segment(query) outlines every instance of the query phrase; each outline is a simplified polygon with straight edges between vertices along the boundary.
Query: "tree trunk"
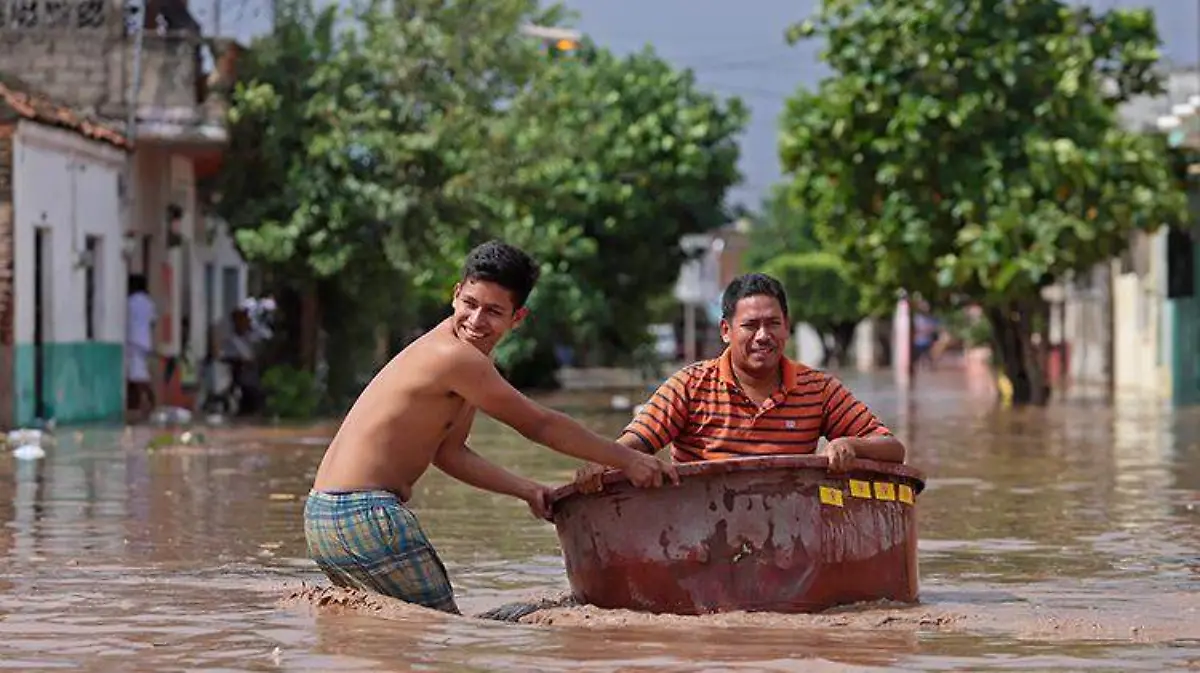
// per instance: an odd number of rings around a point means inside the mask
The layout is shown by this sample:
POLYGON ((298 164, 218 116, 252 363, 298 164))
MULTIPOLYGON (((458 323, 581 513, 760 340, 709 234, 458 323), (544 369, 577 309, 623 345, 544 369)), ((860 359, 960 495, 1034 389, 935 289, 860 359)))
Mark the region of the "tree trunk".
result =
POLYGON ((849 354, 852 347, 854 337, 857 323, 853 322, 846 322, 835 325, 832 331, 834 350, 834 359, 839 367, 845 367, 849 366, 849 354))
POLYGON ((879 368, 884 369, 891 367, 892 363, 892 319, 885 321, 879 321, 875 336, 876 342, 876 351, 875 366, 879 368))
POLYGON ((819 340, 822 351, 819 360, 819 367, 826 370, 830 365, 833 354, 833 349, 831 345, 832 337, 825 332, 818 331, 819 340))
POLYGON ((300 304, 299 363, 301 368, 310 372, 315 371, 320 356, 318 346, 321 318, 319 297, 316 288, 309 287, 301 291, 300 304))
POLYGON ((388 325, 384 324, 380 324, 375 327, 375 344, 373 360, 376 369, 382 368, 391 359, 391 331, 388 325))
POLYGON ((1012 401, 1014 405, 1044 405, 1049 402, 1050 391, 1046 375, 1046 340, 1044 336, 1046 307, 1045 302, 1038 299, 1010 303, 986 309, 993 331, 993 338, 997 367, 1005 374, 1012 386, 1012 401), (1040 344, 1034 344, 1035 331, 1039 333, 1040 344))

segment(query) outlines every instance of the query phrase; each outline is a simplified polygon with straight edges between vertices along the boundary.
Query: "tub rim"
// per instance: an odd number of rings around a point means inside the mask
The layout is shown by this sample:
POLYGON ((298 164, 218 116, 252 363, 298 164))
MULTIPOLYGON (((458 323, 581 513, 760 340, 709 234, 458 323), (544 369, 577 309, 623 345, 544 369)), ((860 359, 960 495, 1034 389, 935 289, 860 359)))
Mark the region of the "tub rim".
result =
MULTIPOLYGON (((790 469, 803 469, 828 471, 828 458, 822 455, 802 454, 782 454, 784 455, 755 456, 676 463, 676 469, 681 479, 761 470, 790 469)), ((925 476, 923 472, 906 464, 860 459, 854 459, 846 470, 829 474, 833 479, 849 479, 864 472, 908 479, 915 482, 914 492, 918 494, 925 489, 925 476)), ((553 489, 550 495, 550 506, 555 507, 573 496, 602 495, 612 492, 606 488, 620 483, 639 491, 630 484, 622 471, 610 468, 602 476, 602 483, 606 490, 596 493, 581 493, 575 481, 553 489)))

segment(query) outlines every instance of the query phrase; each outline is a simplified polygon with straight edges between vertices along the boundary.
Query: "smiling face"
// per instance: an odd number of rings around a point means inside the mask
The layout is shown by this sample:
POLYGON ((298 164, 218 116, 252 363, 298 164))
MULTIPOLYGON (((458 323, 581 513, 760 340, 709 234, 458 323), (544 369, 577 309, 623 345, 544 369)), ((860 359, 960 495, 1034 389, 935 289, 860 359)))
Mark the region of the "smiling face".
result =
POLYGON ((728 320, 723 319, 720 324, 723 341, 730 346, 733 365, 739 370, 755 376, 769 376, 779 369, 788 340, 789 329, 783 307, 775 297, 765 294, 756 294, 738 299, 732 315, 728 320))
POLYGON ((506 333, 521 323, 528 312, 526 307, 516 308, 513 293, 496 283, 482 280, 467 279, 455 286, 452 322, 454 333, 459 339, 474 346, 484 353, 489 353, 506 333))

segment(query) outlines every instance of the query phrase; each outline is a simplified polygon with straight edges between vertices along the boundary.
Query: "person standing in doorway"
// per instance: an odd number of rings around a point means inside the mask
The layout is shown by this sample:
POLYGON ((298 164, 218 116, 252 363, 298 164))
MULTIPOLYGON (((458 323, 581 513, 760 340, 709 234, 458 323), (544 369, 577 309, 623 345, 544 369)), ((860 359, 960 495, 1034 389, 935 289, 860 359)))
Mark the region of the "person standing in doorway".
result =
POLYGON ((130 275, 128 282, 127 315, 127 329, 125 349, 127 392, 127 407, 136 413, 137 420, 145 420, 154 409, 155 399, 150 371, 150 359, 153 353, 153 330, 157 317, 156 308, 147 290, 147 278, 141 274, 130 275))
POLYGON ((255 330, 250 311, 244 307, 238 307, 231 312, 228 329, 221 346, 221 359, 230 366, 233 383, 241 393, 237 412, 239 416, 253 415, 261 409, 263 398, 256 346, 261 333, 255 330))

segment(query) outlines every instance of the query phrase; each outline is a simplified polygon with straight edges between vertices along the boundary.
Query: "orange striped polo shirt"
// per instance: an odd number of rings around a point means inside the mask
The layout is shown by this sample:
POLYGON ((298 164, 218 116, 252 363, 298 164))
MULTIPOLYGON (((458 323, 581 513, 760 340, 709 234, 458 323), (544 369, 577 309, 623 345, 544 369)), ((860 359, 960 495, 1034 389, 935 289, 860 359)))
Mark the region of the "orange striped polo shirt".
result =
POLYGON ((774 454, 806 454, 815 452, 820 438, 859 437, 891 434, 889 429, 835 377, 784 358, 781 389, 759 406, 741 391, 732 370, 730 350, 726 350, 720 357, 685 367, 661 385, 622 433, 637 436, 645 446, 656 452, 670 443, 674 460, 682 462, 774 454))

